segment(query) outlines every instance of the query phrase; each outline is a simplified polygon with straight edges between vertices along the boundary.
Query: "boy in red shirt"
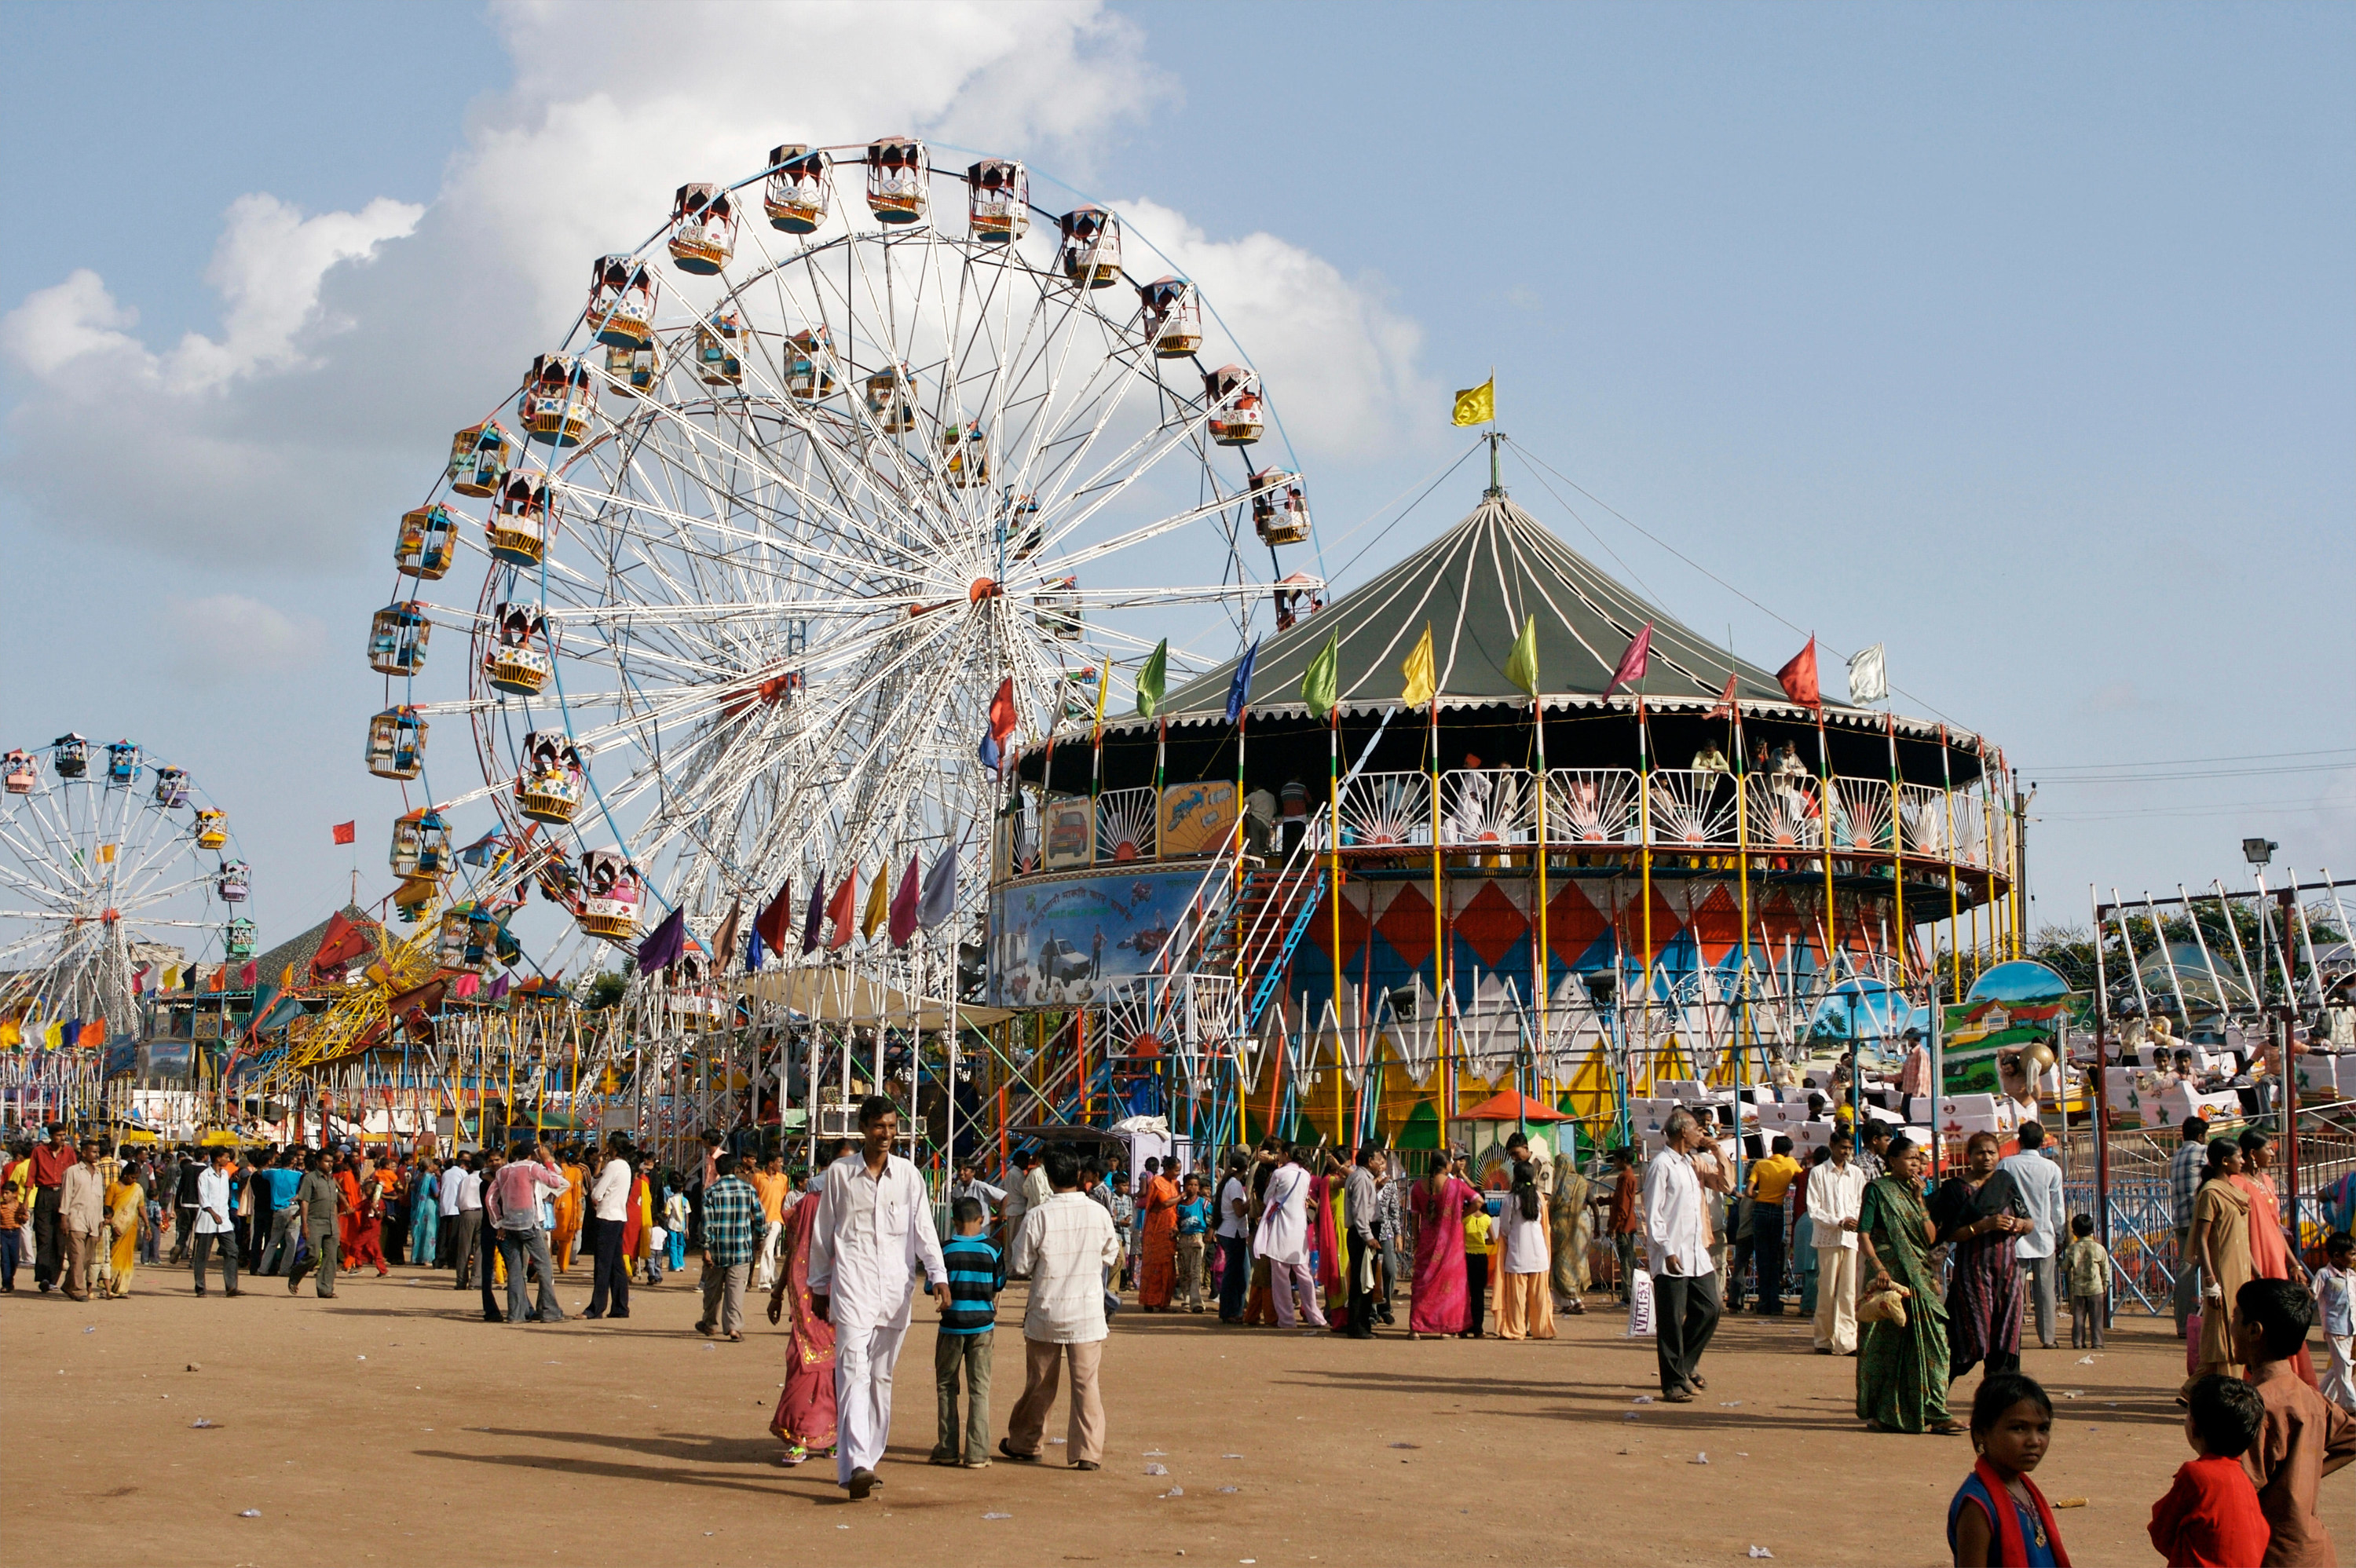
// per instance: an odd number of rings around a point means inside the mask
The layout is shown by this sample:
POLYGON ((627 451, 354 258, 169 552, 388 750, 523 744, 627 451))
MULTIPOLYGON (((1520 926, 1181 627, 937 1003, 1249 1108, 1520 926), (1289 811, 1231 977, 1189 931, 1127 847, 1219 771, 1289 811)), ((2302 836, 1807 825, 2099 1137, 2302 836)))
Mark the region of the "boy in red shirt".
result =
POLYGON ((2256 1439, 2265 1421, 2265 1402, 2251 1384, 2215 1373, 2198 1379, 2190 1391, 2184 1432, 2196 1457, 2179 1467, 2172 1489, 2154 1505, 2148 1530, 2151 1541, 2172 1568, 2237 1568, 2263 1562, 2271 1534, 2255 1489, 2239 1460, 2256 1439))

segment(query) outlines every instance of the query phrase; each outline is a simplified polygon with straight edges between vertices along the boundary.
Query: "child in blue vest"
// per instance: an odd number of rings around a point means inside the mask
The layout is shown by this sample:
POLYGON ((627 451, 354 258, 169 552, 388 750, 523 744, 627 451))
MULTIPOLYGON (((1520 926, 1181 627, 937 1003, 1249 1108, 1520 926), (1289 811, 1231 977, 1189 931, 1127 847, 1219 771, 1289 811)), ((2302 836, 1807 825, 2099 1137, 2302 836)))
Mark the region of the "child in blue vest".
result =
POLYGON ((958 1198, 950 1210, 955 1233, 941 1246, 951 1300, 939 1320, 936 1352, 938 1433, 930 1463, 977 1468, 990 1466, 990 1384, 996 1297, 1006 1282, 1002 1253, 985 1235, 987 1215, 979 1199, 958 1198), (967 1408, 960 1445, 959 1371, 963 1369, 967 1408))

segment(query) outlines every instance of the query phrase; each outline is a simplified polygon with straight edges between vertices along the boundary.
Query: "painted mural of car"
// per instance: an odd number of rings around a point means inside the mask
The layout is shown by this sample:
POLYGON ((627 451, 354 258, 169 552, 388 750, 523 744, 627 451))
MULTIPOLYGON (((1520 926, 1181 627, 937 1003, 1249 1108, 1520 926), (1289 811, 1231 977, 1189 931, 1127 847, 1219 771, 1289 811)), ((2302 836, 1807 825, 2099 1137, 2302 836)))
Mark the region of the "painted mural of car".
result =
POLYGON ((1059 937, 1050 939, 1041 946, 1036 958, 1036 967, 1047 983, 1072 983, 1087 979, 1094 967, 1092 961, 1067 941, 1059 937))

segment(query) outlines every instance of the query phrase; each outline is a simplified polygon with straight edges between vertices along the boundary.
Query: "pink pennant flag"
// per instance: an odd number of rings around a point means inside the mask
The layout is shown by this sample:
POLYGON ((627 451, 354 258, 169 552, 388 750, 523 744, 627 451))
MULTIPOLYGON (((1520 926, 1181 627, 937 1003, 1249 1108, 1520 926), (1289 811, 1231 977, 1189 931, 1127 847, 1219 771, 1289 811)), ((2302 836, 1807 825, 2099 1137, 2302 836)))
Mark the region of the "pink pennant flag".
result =
POLYGON ((1632 685, 1644 677, 1647 667, 1653 626, 1648 621, 1630 642, 1602 695, 1608 699, 1616 688, 1623 685, 1632 685))

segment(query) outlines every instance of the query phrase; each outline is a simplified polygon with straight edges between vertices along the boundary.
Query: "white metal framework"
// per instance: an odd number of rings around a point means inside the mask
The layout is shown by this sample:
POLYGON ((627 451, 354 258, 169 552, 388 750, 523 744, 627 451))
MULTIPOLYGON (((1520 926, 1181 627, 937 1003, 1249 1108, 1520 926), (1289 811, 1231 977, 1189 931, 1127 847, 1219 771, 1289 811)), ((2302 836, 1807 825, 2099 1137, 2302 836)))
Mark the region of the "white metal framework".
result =
POLYGON ((1257 376, 1195 358, 1201 336, 1171 334, 1170 279, 1142 290, 1120 270, 1117 220, 1020 222, 1023 172, 1003 161, 936 169, 912 142, 854 149, 780 148, 762 173, 727 187, 683 187, 671 221, 632 254, 600 260, 584 315, 498 418, 512 433, 477 438, 423 507, 448 561, 484 562, 473 603, 414 601, 434 542, 406 526, 397 608, 469 634, 467 695, 432 701, 418 677, 423 645, 388 646, 386 747, 371 746, 371 767, 399 777, 413 727, 463 713, 477 743, 465 784, 428 795, 444 810, 487 796, 511 830, 552 827, 568 857, 618 847, 647 887, 639 930, 682 903, 702 934, 733 900, 766 900, 789 875, 801 890, 962 844, 961 926, 980 906, 989 773, 978 752, 1001 682, 1011 680, 1017 746, 1052 728, 1083 672, 1133 666, 1159 636, 1224 615, 1240 629, 1282 571, 1248 523, 1255 496, 1301 485, 1296 475, 1227 447, 1260 434, 1267 417, 1257 376))

